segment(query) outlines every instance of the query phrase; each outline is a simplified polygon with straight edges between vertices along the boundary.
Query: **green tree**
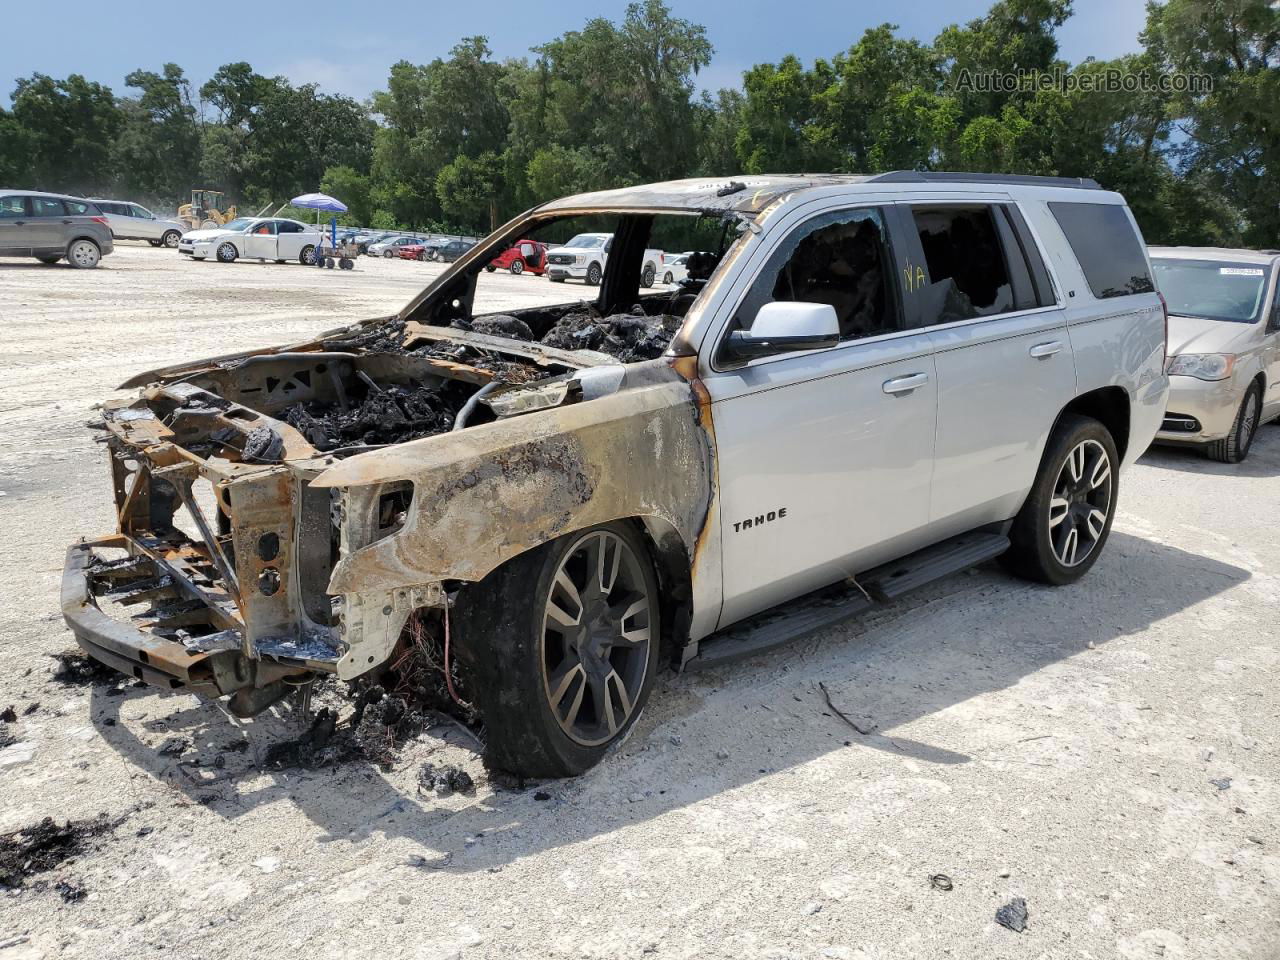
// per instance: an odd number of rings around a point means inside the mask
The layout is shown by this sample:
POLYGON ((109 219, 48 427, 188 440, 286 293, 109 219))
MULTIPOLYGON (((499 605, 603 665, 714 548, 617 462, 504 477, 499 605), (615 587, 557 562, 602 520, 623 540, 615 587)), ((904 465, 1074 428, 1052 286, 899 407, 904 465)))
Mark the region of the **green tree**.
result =
POLYGON ((60 81, 36 72, 30 78, 18 79, 13 98, 11 119, 23 129, 26 172, 20 179, 36 188, 93 193, 108 190, 113 180, 112 146, 124 119, 110 88, 75 74, 60 81))
POLYGON ((137 69, 126 77, 126 85, 141 92, 136 99, 121 99, 120 105, 124 118, 114 151, 116 167, 120 172, 120 186, 127 195, 174 202, 191 188, 200 168, 201 138, 188 83, 179 65, 166 63, 161 74, 137 69))

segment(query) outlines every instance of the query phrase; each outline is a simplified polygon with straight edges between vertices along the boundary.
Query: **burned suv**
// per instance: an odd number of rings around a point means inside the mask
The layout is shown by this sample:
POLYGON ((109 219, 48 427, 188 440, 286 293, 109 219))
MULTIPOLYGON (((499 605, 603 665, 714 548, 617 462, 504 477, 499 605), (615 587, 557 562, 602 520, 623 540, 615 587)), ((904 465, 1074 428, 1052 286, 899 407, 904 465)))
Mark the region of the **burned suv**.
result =
POLYGON ((776 176, 672 182, 576 196, 534 208, 479 243, 396 315, 360 322, 301 343, 174 366, 134 377, 135 396, 102 409, 119 530, 70 547, 61 599, 65 619, 88 654, 144 681, 229 698, 233 712, 250 716, 322 674, 372 684, 414 644, 428 646, 436 683, 483 716, 491 765, 535 777, 584 771, 637 720, 663 662, 687 669, 749 655, 831 624, 937 577, 998 556, 1014 574, 1057 585, 1076 581, 1099 559, 1115 514, 1121 468, 1147 448, 1165 413, 1165 321, 1141 238, 1122 198, 1087 181, 906 172, 873 176, 776 176), (589 215, 614 234, 613 250, 595 302, 496 312, 479 309, 476 284, 494 257, 523 236, 562 242, 569 218, 589 215), (690 275, 674 290, 641 294, 637 278, 655 218, 675 216, 705 231, 687 239, 690 275))

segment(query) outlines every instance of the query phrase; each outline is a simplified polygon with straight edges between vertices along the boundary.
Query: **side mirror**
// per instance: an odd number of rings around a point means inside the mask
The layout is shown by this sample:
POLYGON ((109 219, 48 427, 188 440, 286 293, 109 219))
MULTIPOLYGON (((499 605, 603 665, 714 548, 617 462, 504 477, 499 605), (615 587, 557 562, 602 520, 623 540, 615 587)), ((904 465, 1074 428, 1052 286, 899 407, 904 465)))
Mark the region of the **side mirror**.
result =
POLYGON ((827 304, 781 301, 763 304, 757 313, 750 330, 733 330, 726 344, 729 353, 741 361, 780 353, 830 348, 839 343, 839 323, 834 307, 827 304))

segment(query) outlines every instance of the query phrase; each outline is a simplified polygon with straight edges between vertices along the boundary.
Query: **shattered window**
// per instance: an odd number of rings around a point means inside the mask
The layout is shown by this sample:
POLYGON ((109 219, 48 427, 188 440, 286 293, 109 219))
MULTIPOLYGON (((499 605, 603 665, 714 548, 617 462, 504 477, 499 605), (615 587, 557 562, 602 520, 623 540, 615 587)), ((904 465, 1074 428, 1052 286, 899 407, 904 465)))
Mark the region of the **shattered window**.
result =
POLYGON ((749 329, 758 310, 767 302, 801 302, 829 304, 837 310, 841 340, 859 339, 894 331, 901 327, 891 284, 890 257, 884 224, 879 211, 872 209, 834 211, 814 218, 797 227, 774 254, 740 308, 737 319, 740 327, 749 329))
POLYGON ((915 209, 913 214, 929 274, 929 285, 920 291, 925 326, 1008 312, 1014 309, 1014 298, 1004 251, 989 206, 967 208, 915 209))

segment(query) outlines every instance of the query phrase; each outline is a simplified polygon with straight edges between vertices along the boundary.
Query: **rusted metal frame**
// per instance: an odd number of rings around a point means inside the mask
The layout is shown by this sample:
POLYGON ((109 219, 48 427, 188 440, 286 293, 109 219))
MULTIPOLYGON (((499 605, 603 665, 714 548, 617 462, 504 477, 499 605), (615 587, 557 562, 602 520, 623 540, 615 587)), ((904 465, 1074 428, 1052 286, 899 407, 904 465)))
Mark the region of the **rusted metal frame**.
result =
POLYGON ((222 548, 203 513, 193 496, 191 487, 193 479, 187 470, 175 470, 171 472, 164 472, 164 478, 173 485, 183 503, 195 522, 203 540, 210 553, 210 558, 217 569, 230 595, 240 612, 242 621, 245 621, 244 607, 239 584, 232 567, 223 553, 222 548))
POLYGON ((197 575, 185 558, 181 556, 182 546, 198 551, 200 546, 189 542, 177 547, 173 542, 156 537, 144 537, 137 535, 127 538, 130 549, 135 549, 148 557, 174 577, 179 589, 192 598, 205 604, 210 610, 211 620, 222 629, 244 630, 244 623, 239 615, 232 615, 227 606, 235 607, 234 600, 225 589, 206 589, 195 582, 197 575))

